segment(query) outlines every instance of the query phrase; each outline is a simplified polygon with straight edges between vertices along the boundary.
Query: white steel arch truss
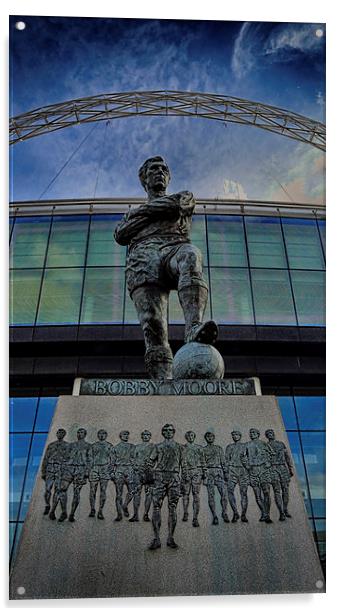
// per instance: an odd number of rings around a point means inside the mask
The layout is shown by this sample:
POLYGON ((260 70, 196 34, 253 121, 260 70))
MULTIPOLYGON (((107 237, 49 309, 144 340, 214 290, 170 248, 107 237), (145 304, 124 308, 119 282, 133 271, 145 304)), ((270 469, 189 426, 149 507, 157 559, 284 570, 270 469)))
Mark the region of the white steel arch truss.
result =
POLYGON ((135 116, 178 116, 197 117, 257 127, 313 146, 325 152, 326 146, 325 124, 319 122, 287 110, 261 103, 224 95, 193 92, 169 91, 150 91, 140 92, 136 91, 98 95, 67 101, 43 107, 24 113, 10 119, 9 127, 10 145, 44 134, 82 123, 89 123, 135 116))

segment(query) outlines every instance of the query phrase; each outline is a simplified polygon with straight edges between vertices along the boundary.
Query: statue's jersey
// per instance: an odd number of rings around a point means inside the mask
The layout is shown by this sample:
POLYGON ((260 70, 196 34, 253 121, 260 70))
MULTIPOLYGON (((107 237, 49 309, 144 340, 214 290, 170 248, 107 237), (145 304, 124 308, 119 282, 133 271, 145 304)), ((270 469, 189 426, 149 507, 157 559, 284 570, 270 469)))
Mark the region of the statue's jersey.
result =
POLYGON ((129 253, 136 244, 143 242, 147 247, 151 238, 166 238, 170 244, 174 242, 188 242, 191 223, 191 219, 195 205, 192 194, 183 192, 172 195, 160 197, 126 214, 117 226, 114 235, 117 242, 123 245, 129 245, 129 253))
POLYGON ((149 463, 152 467, 155 463, 154 470, 164 472, 179 472, 182 465, 183 452, 182 454, 183 446, 172 440, 165 441, 162 442, 162 443, 155 445, 149 459, 149 463))
POLYGON ((227 445, 225 453, 226 462, 228 466, 243 467, 241 456, 244 454, 245 448, 245 443, 237 442, 227 445))
POLYGON ((54 441, 48 445, 44 458, 43 465, 49 463, 61 463, 65 461, 68 457, 70 444, 64 441, 54 441))
POLYGON ((89 453, 89 457, 91 465, 104 465, 109 463, 113 461, 114 457, 114 452, 112 444, 106 441, 98 441, 91 446, 89 453))
POLYGON ((249 466, 258 466, 264 464, 270 466, 271 461, 270 450, 269 446, 264 442, 257 439, 246 443, 245 446, 243 457, 249 466))
POLYGON ((215 468, 222 467, 223 470, 226 470, 226 464, 224 455, 222 447, 213 444, 209 444, 203 448, 205 463, 207 468, 215 468))
POLYGON ((89 462, 89 452, 91 447, 90 443, 89 443, 84 440, 80 440, 70 444, 70 448, 69 455, 68 464, 76 466, 87 466, 89 462))
POLYGON ((154 448, 154 444, 149 442, 145 443, 140 443, 135 446, 134 467, 144 469, 145 465, 151 454, 154 448))
POLYGON ((205 462, 203 448, 202 446, 192 443, 188 443, 183 446, 183 470, 190 470, 205 467, 205 462))
POLYGON ((267 443, 270 450, 271 458, 271 463, 275 465, 282 464, 286 464, 290 470, 292 467, 292 463, 286 447, 284 443, 280 441, 274 440, 267 443))
POLYGON ((128 466, 133 464, 135 451, 135 445, 129 443, 121 442, 114 446, 114 450, 115 462, 116 466, 128 466))

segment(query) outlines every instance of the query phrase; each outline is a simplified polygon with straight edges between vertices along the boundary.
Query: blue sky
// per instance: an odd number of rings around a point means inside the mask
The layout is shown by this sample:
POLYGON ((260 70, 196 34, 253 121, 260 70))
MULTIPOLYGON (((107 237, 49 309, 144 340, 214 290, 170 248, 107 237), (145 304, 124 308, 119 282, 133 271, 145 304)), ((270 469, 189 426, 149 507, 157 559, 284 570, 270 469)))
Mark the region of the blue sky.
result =
MULTIPOLYGON (((14 115, 52 103, 103 93, 137 90, 171 89, 219 93, 258 101, 288 109, 320 121, 325 121, 325 28, 323 24, 165 20, 42 17, 16 17, 10 19, 10 114, 14 115), (25 30, 18 31, 14 25, 21 18, 26 24, 25 30), (316 30, 322 30, 323 36, 316 36, 316 30)), ((197 197, 235 197, 305 201, 324 203, 324 155, 317 149, 255 128, 190 118, 137 117, 112 121, 107 127, 101 122, 43 198, 93 197, 96 186, 96 196, 145 196, 137 176, 137 169, 146 157, 161 153, 168 160, 173 175, 169 191, 192 190, 197 197)), ((67 159, 94 125, 81 125, 19 143, 11 148, 11 200, 37 199, 67 159)))

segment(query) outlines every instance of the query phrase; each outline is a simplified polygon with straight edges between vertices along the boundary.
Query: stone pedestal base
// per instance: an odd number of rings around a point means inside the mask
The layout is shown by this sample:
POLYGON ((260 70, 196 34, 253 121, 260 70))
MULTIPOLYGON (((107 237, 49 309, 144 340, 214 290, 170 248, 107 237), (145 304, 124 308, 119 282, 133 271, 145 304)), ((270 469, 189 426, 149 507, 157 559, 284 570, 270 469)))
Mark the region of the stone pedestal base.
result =
MULTIPOLYGON (((258 522, 260 515, 252 487, 248 487, 249 504, 247 513, 248 523, 225 523, 222 518, 219 492, 215 486, 215 499, 219 525, 212 525, 212 516, 208 504, 207 487, 201 484, 200 495, 199 527, 192 527, 192 493, 189 505, 189 521, 183 522, 183 500, 179 499, 177 510, 178 520, 174 536, 179 547, 175 550, 167 546, 168 501, 165 497, 162 509, 161 548, 154 551, 147 549, 153 537, 152 523, 143 521, 144 505, 144 489, 140 510, 140 521, 132 523, 125 516, 121 522, 115 522, 115 486, 109 480, 103 520, 89 516, 89 482, 81 488, 80 503, 75 515, 75 522, 52 520, 43 515, 45 486, 39 472, 11 578, 11 599, 111 597, 138 596, 324 592, 324 580, 296 476, 291 479, 289 510, 292 517, 281 522, 271 491, 271 524, 258 522)), ((242 441, 249 441, 249 428, 259 428, 263 441, 266 428, 274 428, 277 439, 289 445, 275 397, 265 396, 134 396, 130 397, 86 396, 62 396, 59 400, 47 443, 53 442, 58 428, 67 430, 66 441, 75 442, 78 428, 83 427, 87 430, 86 440, 90 443, 97 441, 97 431, 102 428, 108 432, 108 442, 117 445, 121 430, 130 430, 130 443, 141 443, 140 434, 145 429, 152 431, 152 442, 162 442, 161 427, 170 422, 176 427, 175 441, 185 445, 185 431, 195 431, 197 444, 205 446, 204 434, 208 431, 215 432, 215 443, 224 449, 232 440, 230 434, 234 429, 242 431, 242 441)), ((73 485, 67 491, 69 513, 73 495, 73 485)), ((240 506, 239 485, 235 490, 239 512, 240 506)), ((133 512, 132 501, 129 506, 130 518, 133 512)), ((228 503, 229 519, 233 514, 228 503)), ((57 518, 61 515, 58 504, 57 518)))

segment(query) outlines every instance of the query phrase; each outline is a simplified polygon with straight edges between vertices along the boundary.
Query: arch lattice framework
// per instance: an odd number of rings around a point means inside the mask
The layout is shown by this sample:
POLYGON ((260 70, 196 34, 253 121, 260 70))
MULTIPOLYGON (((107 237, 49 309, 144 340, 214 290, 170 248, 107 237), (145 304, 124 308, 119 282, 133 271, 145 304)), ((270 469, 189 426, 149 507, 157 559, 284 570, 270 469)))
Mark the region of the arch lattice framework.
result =
POLYGON ((33 110, 10 119, 9 131, 11 145, 40 135, 82 123, 89 123, 135 116, 178 116, 197 117, 258 127, 313 146, 325 152, 325 125, 321 123, 290 111, 261 103, 223 95, 191 92, 169 91, 146 91, 144 92, 129 92, 105 94, 58 103, 33 110))

